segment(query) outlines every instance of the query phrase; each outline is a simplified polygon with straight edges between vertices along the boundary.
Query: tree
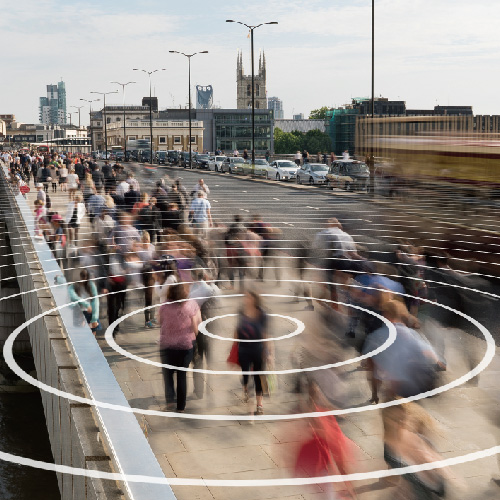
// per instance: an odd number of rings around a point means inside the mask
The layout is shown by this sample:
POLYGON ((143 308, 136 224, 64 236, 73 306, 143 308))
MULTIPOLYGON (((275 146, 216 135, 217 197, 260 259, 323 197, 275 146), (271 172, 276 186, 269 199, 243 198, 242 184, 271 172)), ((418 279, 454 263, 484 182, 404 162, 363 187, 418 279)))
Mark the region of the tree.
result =
POLYGON ((326 153, 331 151, 332 147, 331 139, 328 134, 317 129, 309 131, 303 135, 303 149, 306 149, 309 153, 316 154, 320 152, 326 153))
POLYGON ((331 110, 333 109, 326 106, 321 107, 321 108, 313 110, 310 112, 309 119, 325 120, 327 111, 331 110))
POLYGON ((292 154, 301 149, 301 137, 296 135, 293 133, 287 133, 283 132, 280 128, 276 127, 274 130, 274 149, 276 154, 292 154))

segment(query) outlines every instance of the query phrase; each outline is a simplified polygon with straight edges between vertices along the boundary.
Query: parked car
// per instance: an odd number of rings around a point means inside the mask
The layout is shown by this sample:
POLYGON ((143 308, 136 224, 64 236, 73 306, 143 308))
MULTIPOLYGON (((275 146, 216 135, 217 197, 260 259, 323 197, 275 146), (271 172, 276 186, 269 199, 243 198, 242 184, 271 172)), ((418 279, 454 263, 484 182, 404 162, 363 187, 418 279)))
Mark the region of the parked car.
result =
POLYGON ((243 165, 243 173, 247 175, 260 176, 265 177, 267 172, 266 168, 269 166, 268 162, 264 159, 256 159, 254 163, 252 164, 251 160, 246 161, 243 165))
POLYGON ((196 167, 200 169, 208 169, 209 158, 210 158, 208 154, 197 154, 196 159, 196 167))
POLYGON ((349 177, 353 180, 346 180, 342 183, 342 187, 346 190, 367 190, 370 175, 369 168, 364 162, 355 160, 337 160, 330 166, 338 170, 340 176, 349 177))
POLYGON ((117 151, 113 154, 115 154, 115 160, 118 162, 123 162, 125 157, 124 152, 125 151, 117 151))
POLYGON ((221 166, 224 161, 227 157, 225 156, 212 156, 209 161, 208 164, 208 169, 216 172, 221 171, 221 166))
POLYGON ((340 167, 337 162, 334 162, 329 168, 328 172, 326 176, 326 183, 327 187, 331 187, 332 189, 336 187, 341 188, 353 183, 353 178, 349 176, 340 173, 340 167))
POLYGON ((243 165, 246 161, 241 157, 227 157, 223 162, 221 166, 221 171, 231 173, 229 174, 236 173, 243 173, 243 165))
POLYGON ((315 184, 326 184, 326 176, 328 172, 328 166, 323 164, 313 163, 306 163, 297 171, 296 182, 301 185, 304 182, 312 185, 315 184))
POLYGON ((139 152, 136 150, 127 150, 126 155, 126 161, 138 162, 139 160, 139 152))
POLYGON ((178 164, 180 156, 179 151, 175 150, 168 150, 167 153, 168 162, 172 165, 174 165, 178 164))
POLYGON ((266 169, 266 177, 270 179, 281 180, 292 180, 296 179, 298 167, 294 162, 287 160, 276 160, 271 163, 266 169))
MULTIPOLYGON (((190 168, 190 153, 188 152, 182 152, 180 153, 179 162, 180 166, 186 168, 190 168)), ((191 158, 192 168, 196 168, 196 154, 197 153, 193 152, 191 154, 191 158)))
POLYGON ((167 160, 167 151, 159 151, 157 154, 157 160, 158 164, 166 164, 167 160))

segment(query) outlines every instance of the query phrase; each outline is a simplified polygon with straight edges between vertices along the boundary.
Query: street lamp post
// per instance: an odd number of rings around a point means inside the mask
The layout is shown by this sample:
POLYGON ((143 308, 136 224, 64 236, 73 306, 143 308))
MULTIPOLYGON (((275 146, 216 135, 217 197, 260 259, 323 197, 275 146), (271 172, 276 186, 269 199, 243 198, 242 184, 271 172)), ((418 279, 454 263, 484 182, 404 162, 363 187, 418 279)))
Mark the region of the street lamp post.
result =
POLYGON ((103 123, 104 127, 105 143, 105 158, 107 161, 108 157, 108 150, 107 145, 108 147, 107 138, 107 133, 106 112, 106 95, 117 93, 118 93, 118 91, 102 92, 92 91, 91 94, 98 94, 103 96, 103 123))
POLYGON ((165 68, 157 69, 150 71, 146 71, 148 70, 134 68, 133 71, 141 71, 147 74, 149 79, 149 103, 150 107, 149 111, 150 119, 150 161, 153 165, 153 140, 152 119, 152 110, 151 79, 151 75, 159 71, 165 71, 165 68))
POLYGON ((80 129, 81 125, 81 116, 80 111, 83 106, 70 106, 78 110, 78 126, 80 129))
MULTIPOLYGON (((375 4, 375 0, 372 0, 371 35, 372 35, 371 46, 372 51, 371 56, 371 117, 372 121, 371 128, 373 137, 374 125, 374 64, 375 50, 374 45, 375 41, 374 37, 375 19, 374 12, 375 4)), ((370 185, 370 193, 373 197, 375 193, 375 169, 374 165, 375 159, 374 160, 373 139, 372 141, 372 149, 371 154, 369 159, 370 185)))
POLYGON ((251 37, 251 67, 252 89, 251 93, 252 111, 252 116, 251 114, 252 122, 252 165, 255 165, 255 95, 254 72, 254 30, 259 27, 263 25, 274 25, 279 23, 277 22, 268 22, 253 26, 239 21, 231 20, 226 20, 226 22, 231 23, 237 23, 247 27, 250 31, 251 37))
POLYGON ((92 102, 96 102, 101 100, 99 99, 89 100, 81 98, 80 97, 80 101, 84 101, 88 103, 89 105, 90 110, 89 111, 89 118, 90 122, 89 123, 90 127, 91 145, 91 151, 95 150, 94 149, 92 127, 92 102))
POLYGON ((127 146, 126 141, 127 143, 126 136, 126 122, 125 101, 125 88, 127 85, 137 83, 131 81, 126 83, 122 83, 114 81, 115 82, 110 82, 121 86, 122 87, 123 95, 123 121, 124 143, 124 160, 126 163, 127 159, 127 146))
POLYGON ((69 116, 70 122, 70 127, 72 127, 72 115, 76 113, 77 112, 67 112, 67 116, 69 116))
POLYGON ((191 141, 192 131, 192 117, 191 110, 192 106, 191 97, 191 58, 197 54, 205 54, 209 51, 202 51, 195 53, 190 54, 186 54, 182 52, 169 50, 169 52, 184 55, 188 60, 188 105, 189 135, 188 143, 189 147, 189 168, 192 169, 192 145, 191 141))

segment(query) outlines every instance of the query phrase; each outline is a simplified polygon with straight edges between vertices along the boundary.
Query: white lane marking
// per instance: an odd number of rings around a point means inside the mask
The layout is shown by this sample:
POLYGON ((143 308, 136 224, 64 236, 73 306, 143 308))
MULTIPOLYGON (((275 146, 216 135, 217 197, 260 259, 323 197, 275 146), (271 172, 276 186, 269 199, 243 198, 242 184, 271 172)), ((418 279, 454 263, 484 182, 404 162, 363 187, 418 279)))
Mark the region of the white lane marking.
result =
POLYGON ((249 213, 249 210, 248 210, 241 208, 240 207, 240 211, 243 211, 249 213))
POLYGON ((280 201, 280 199, 276 198, 272 198, 273 200, 280 201))
POLYGON ((218 203, 218 200, 211 200, 214 202, 218 203))
POLYGON ((247 193, 247 191, 245 190, 241 191, 244 193, 247 193))
POLYGON ((306 208, 312 209, 319 210, 319 208, 310 206, 306 206, 306 208))

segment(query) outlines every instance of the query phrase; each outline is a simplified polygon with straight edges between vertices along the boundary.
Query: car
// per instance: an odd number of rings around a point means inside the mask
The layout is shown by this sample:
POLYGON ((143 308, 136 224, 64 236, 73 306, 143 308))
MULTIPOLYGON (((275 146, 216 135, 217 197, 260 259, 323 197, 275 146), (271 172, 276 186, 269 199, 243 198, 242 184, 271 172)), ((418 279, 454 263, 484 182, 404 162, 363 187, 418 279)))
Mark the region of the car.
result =
POLYGON ((227 157, 223 162, 221 166, 221 171, 231 173, 229 174, 236 173, 243 173, 243 165, 246 161, 241 157, 227 157))
POLYGON ((157 154, 157 160, 158 164, 166 164, 167 160, 167 151, 159 151, 157 154))
POLYGON ((224 161, 227 157, 225 156, 221 156, 217 155, 219 156, 212 156, 209 161, 208 164, 208 169, 216 172, 221 171, 221 166, 224 161))
POLYGON ((340 188, 350 184, 354 182, 353 178, 347 175, 341 174, 339 165, 334 162, 329 168, 328 172, 326 176, 326 183, 327 187, 334 189, 336 187, 340 188))
POLYGON ((188 152, 182 152, 180 153, 179 162, 180 166, 186 168, 195 168, 196 166, 196 153, 194 152, 191 153, 191 161, 192 167, 190 167, 190 153, 188 152))
POLYGON ((167 153, 167 157, 168 161, 171 165, 175 165, 178 164, 180 156, 179 151, 175 150, 168 150, 167 153))
POLYGON ((336 172, 338 167, 339 176, 350 177, 352 181, 346 180, 343 181, 342 186, 345 190, 366 190, 368 186, 370 174, 369 169, 365 162, 350 159, 348 160, 337 160, 333 162, 332 166, 336 172))
POLYGON ((198 154, 196 157, 196 167, 200 169, 208 169, 208 165, 209 161, 210 158, 208 154, 198 154))
POLYGON ((318 184, 326 184, 326 176, 328 172, 328 166, 324 164, 314 163, 305 163, 297 172, 296 181, 298 184, 307 183, 311 185, 318 184))
POLYGON ((115 154, 115 160, 118 161, 123 161, 124 159, 124 152, 122 151, 117 151, 113 153, 115 154))
POLYGON ((268 179, 283 180, 292 180, 296 179, 298 167, 294 162, 287 160, 277 160, 270 163, 266 169, 266 176, 268 179))
POLYGON ((266 177, 266 169, 269 165, 265 159, 255 159, 255 162, 252 164, 251 160, 245 160, 245 163, 243 165, 243 174, 248 175, 266 177))
POLYGON ((139 152, 136 150, 127 150, 125 157, 126 162, 127 161, 138 162, 139 160, 139 152))

